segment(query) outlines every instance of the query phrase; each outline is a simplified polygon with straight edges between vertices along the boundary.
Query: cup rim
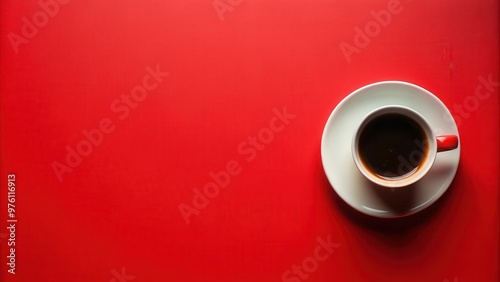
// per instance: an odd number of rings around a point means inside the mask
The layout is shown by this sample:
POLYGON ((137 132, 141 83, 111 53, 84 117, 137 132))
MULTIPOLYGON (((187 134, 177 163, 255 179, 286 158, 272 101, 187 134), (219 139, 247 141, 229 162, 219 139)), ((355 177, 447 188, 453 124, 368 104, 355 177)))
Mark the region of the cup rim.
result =
POLYGON ((366 114, 355 130, 351 144, 352 156, 355 164, 358 169, 367 179, 376 184, 384 187, 395 188, 406 187, 420 180, 431 168, 435 160, 437 152, 437 143, 435 134, 426 119, 418 112, 408 107, 399 105, 388 105, 386 106, 380 107, 366 114), (362 162, 359 155, 358 146, 359 137, 362 131, 369 121, 377 117, 387 113, 398 113, 406 116, 416 122, 424 131, 427 138, 428 146, 427 154, 423 163, 423 164, 417 167, 416 171, 406 176, 402 176, 392 179, 379 177, 369 171, 362 162))

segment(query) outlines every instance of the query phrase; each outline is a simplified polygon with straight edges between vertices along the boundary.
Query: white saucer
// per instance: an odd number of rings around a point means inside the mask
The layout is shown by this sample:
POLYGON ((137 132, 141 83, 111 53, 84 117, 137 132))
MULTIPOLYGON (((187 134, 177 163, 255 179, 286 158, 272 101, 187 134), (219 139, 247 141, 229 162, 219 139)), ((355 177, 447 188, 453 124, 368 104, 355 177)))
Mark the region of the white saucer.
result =
POLYGON ((408 107, 418 112, 426 119, 437 135, 444 135, 453 134, 458 136, 458 130, 450 112, 438 98, 428 91, 411 83, 395 81, 384 81, 365 86, 355 91, 342 100, 333 111, 326 124, 322 138, 321 151, 323 166, 327 177, 334 190, 345 202, 355 209, 365 214, 377 217, 388 218, 401 217, 413 214, 427 208, 443 195, 451 183, 456 173, 458 167, 460 154, 460 141, 457 149, 438 153, 435 162, 429 172, 417 182, 407 187, 394 189, 378 186, 366 179, 356 167, 351 154, 351 144, 354 132, 361 121, 368 113, 380 107, 390 105, 399 105, 408 107))

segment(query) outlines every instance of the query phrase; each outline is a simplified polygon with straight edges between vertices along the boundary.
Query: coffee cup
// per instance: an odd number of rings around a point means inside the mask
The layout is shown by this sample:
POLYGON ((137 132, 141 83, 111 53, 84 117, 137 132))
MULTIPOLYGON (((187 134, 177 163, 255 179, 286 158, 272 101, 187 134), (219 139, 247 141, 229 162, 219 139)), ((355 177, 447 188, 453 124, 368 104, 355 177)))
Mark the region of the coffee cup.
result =
POLYGON ((439 152, 452 150, 458 147, 458 135, 444 135, 436 136, 430 125, 423 116, 413 109, 403 106, 390 105, 378 108, 367 114, 362 120, 354 134, 352 141, 352 155, 355 163, 360 172, 369 180, 378 185, 390 188, 396 188, 408 186, 421 179, 431 168, 439 152))

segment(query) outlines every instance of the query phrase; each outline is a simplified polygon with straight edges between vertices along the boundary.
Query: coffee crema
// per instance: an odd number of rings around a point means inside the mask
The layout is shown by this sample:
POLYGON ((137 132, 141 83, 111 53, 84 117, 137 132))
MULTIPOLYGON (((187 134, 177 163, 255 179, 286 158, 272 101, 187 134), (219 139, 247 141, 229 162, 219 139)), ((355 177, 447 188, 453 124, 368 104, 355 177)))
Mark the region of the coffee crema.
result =
POLYGON ((387 113, 374 118, 365 125, 359 137, 358 144, 358 152, 363 165, 373 174, 378 177, 386 179, 399 178, 414 173, 425 160, 427 156, 428 148, 428 144, 426 134, 419 124, 410 118, 402 114, 394 113, 387 113))

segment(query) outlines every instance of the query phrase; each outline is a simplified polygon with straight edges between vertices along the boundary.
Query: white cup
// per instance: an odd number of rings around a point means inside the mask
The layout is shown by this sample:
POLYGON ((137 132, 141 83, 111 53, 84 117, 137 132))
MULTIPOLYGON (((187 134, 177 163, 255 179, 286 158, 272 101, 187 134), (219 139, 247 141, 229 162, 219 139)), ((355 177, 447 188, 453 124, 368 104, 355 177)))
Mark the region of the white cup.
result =
MULTIPOLYGON (((358 169, 367 179, 380 186, 391 188, 397 188, 410 185, 421 179, 431 168, 435 160, 437 153, 440 152, 454 149, 458 147, 458 137, 455 135, 450 135, 436 136, 429 124, 422 115, 406 106, 385 106, 377 109, 366 115, 357 128, 354 134, 352 144, 352 153, 353 159, 358 169), (371 154, 374 155, 383 155, 387 160, 378 158, 377 163, 386 163, 397 164, 397 169, 394 164, 391 169, 398 170, 390 176, 386 175, 378 174, 375 169, 368 164, 366 160, 366 156, 361 155, 360 148, 360 138, 362 134, 372 122, 383 116, 390 114, 397 114, 392 117, 398 117, 405 118, 413 122, 410 123, 416 126, 415 130, 419 130, 424 133, 423 140, 412 140, 413 144, 408 144, 409 147, 416 147, 406 155, 398 155, 397 153, 379 154, 371 154)), ((391 136, 397 136, 400 132, 391 132, 391 136)), ((382 148, 382 151, 387 150, 392 152, 392 148, 382 148)), ((380 134, 377 140, 384 140, 385 136, 380 137, 380 134)))

